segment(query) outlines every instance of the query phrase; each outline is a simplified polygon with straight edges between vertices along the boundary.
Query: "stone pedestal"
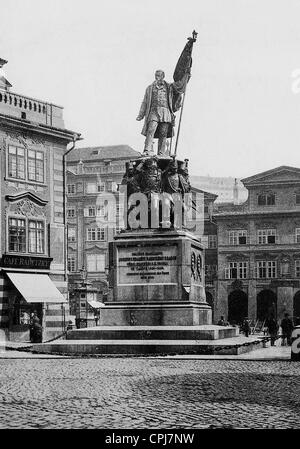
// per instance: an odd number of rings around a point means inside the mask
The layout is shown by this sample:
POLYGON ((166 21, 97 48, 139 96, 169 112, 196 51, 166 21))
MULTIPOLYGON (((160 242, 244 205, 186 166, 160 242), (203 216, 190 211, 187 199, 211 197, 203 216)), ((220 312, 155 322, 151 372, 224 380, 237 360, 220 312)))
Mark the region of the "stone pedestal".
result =
POLYGON ((196 237, 187 231, 164 229, 141 229, 139 230, 122 232, 115 237, 109 248, 110 265, 110 283, 111 293, 105 308, 101 309, 100 326, 190 326, 211 324, 211 308, 206 302, 204 286, 204 252, 202 246, 196 237))

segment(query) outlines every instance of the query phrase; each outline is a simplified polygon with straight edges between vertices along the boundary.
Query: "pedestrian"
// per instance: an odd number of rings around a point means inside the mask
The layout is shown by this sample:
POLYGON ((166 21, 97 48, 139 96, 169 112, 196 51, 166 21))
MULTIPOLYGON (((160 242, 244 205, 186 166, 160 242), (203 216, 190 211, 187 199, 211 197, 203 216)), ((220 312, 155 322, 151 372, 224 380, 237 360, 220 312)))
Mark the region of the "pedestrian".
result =
POLYGON ((67 327, 66 331, 67 330, 68 331, 73 329, 73 325, 72 320, 69 320, 67 327))
POLYGON ((42 342, 42 327, 36 311, 34 311, 34 312, 31 319, 30 328, 30 341, 34 343, 38 343, 42 342))
POLYGON ((265 323, 269 333, 271 342, 271 346, 275 346, 275 340, 277 339, 278 333, 278 324, 276 320, 272 315, 271 317, 266 320, 266 323, 265 323))
POLYGON ((226 322, 225 321, 224 316, 221 316, 217 324, 220 326, 226 326, 226 322))
POLYGON ((289 346, 291 345, 291 337, 293 329, 294 328, 292 320, 289 318, 289 314, 285 312, 284 317, 281 322, 282 336, 282 346, 285 346, 285 344, 289 346))
POLYGON ((243 322, 242 326, 242 330, 247 338, 248 337, 251 332, 250 322, 248 318, 249 317, 246 317, 243 322))

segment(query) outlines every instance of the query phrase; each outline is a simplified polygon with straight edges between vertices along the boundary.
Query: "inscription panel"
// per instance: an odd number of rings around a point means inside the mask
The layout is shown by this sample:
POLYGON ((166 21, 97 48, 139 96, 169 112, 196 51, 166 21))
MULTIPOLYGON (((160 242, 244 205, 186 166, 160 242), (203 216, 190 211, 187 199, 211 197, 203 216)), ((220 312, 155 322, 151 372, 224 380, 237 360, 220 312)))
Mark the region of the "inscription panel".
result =
POLYGON ((136 285, 145 284, 177 284, 178 280, 177 275, 177 246, 173 245, 149 245, 140 247, 132 246, 118 248, 117 260, 118 276, 118 285, 125 285, 132 284, 136 285))

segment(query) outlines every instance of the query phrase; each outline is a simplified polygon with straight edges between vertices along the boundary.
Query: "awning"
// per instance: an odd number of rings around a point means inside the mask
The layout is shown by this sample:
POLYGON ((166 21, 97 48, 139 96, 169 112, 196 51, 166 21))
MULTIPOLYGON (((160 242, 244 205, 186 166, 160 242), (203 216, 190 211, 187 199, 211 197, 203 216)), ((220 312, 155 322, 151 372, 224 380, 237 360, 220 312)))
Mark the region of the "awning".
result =
POLYGON ((101 302, 92 300, 91 300, 89 301, 88 302, 90 306, 91 304, 91 307, 96 309, 100 308, 105 307, 105 304, 101 302))
POLYGON ((10 272, 6 272, 7 275, 12 282, 24 298, 28 303, 66 303, 67 301, 64 297, 56 287, 47 274, 30 274, 10 272))

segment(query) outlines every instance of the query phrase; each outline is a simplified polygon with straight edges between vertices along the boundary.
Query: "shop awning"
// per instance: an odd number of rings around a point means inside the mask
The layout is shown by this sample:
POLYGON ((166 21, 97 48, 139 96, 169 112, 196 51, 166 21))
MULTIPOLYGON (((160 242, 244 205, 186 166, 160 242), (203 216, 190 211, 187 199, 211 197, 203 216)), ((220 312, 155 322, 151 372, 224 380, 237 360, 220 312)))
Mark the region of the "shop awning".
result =
POLYGON ((91 304, 91 307, 96 309, 100 308, 105 307, 105 304, 101 302, 92 300, 91 300, 89 301, 88 302, 90 306, 91 304))
POLYGON ((64 303, 68 302, 56 287, 47 274, 35 274, 8 272, 6 272, 7 275, 17 289, 23 297, 28 303, 64 303))

